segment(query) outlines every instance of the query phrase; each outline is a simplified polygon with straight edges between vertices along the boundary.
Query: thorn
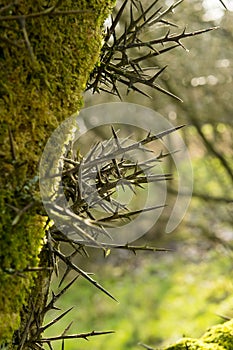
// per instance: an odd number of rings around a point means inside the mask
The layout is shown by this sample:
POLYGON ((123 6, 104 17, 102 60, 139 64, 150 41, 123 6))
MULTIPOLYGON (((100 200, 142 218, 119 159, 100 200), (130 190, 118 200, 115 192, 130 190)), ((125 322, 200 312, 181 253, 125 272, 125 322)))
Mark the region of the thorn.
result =
POLYGON ((52 296, 51 300, 48 304, 44 309, 43 312, 44 314, 48 312, 50 309, 61 310, 55 306, 54 305, 57 300, 70 288, 77 279, 80 276, 78 275, 70 281, 58 294, 55 294, 52 290, 52 296))
POLYGON ((219 0, 225 9, 228 10, 227 6, 225 4, 222 0, 219 0))
POLYGON ((67 327, 65 329, 61 335, 62 336, 66 335, 68 331, 73 323, 73 321, 71 321, 67 327))
POLYGON ((165 66, 158 71, 153 77, 148 80, 149 83, 152 84, 153 84, 154 80, 167 68, 167 65, 165 66))
POLYGON ((112 125, 111 124, 111 128, 114 139, 118 148, 121 149, 121 146, 117 135, 112 125))
POLYGON ((63 261, 65 262, 67 266, 70 266, 73 270, 77 272, 83 277, 86 279, 97 288, 103 292, 107 295, 112 299, 118 302, 117 299, 116 299, 104 288, 96 281, 90 277, 87 273, 78 267, 68 259, 68 258, 55 248, 54 247, 54 251, 57 256, 63 261))
POLYGON ((50 327, 56 323, 60 320, 74 308, 72 307, 70 308, 57 317, 47 324, 41 327, 40 328, 40 334, 44 332, 46 329, 50 327))
POLYGON ((50 350, 53 350, 53 348, 50 341, 47 342, 47 343, 49 347, 50 350))

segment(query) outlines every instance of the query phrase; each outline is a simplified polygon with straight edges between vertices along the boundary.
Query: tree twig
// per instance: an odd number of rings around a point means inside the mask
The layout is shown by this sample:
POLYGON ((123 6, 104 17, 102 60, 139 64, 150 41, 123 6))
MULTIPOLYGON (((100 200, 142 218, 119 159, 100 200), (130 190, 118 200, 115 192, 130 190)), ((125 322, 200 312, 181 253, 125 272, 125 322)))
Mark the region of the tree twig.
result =
POLYGON ((54 341, 65 339, 75 339, 82 338, 87 340, 88 337, 90 337, 94 336, 110 334, 115 333, 115 332, 111 330, 112 331, 93 331, 85 333, 76 334, 70 335, 64 335, 52 337, 44 338, 40 339, 36 339, 35 342, 36 343, 45 343, 49 342, 54 341))

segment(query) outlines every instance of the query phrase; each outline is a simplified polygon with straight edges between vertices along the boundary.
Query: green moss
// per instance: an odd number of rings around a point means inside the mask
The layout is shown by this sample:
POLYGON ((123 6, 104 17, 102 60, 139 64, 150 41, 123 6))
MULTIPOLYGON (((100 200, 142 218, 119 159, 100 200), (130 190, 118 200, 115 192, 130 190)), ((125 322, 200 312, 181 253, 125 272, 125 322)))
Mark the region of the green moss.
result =
POLYGON ((233 320, 228 321, 223 324, 222 324, 214 326, 207 330, 207 332, 203 335, 202 340, 206 342, 207 343, 215 343, 222 346, 224 349, 229 350, 233 350, 233 320))
POLYGON ((167 347, 163 350, 187 350, 185 349, 194 350, 202 350, 206 349, 215 350, 233 350, 233 320, 214 326, 207 330, 207 332, 199 339, 184 338, 179 341, 173 345, 167 347))
MULTIPOLYGON (((30 185, 37 174, 39 160, 46 142, 54 129, 65 119, 81 108, 83 104, 82 95, 89 75, 98 59, 102 41, 101 27, 114 1, 96 0, 88 1, 64 0, 58 10, 83 10, 79 13, 59 16, 46 16, 26 19, 26 29, 31 49, 25 43, 22 29, 18 21, 9 21, 0 30, 1 38, 10 38, 1 42, 0 59, 1 80, 0 85, 0 142, 1 146, 0 155, 2 162, 2 172, 5 176, 0 179, 1 190, 0 201, 0 211, 3 219, 0 228, 0 301, 0 341, 11 339, 14 330, 19 327, 20 319, 20 311, 26 301, 31 290, 36 284, 36 274, 19 272, 30 266, 37 266, 39 262, 38 255, 42 246, 43 230, 43 219, 37 215, 34 207, 26 212, 15 225, 16 211, 22 209, 29 204, 38 193, 36 187, 30 185), (9 135, 9 127, 13 138, 14 148, 13 153, 9 135)), ((14 10, 13 14, 25 14, 43 11, 45 3, 43 0, 31 1, 20 1, 14 10)), ((3 0, 1 6, 8 5, 8 0, 3 0)), ((51 6, 58 2, 54 0, 49 2, 51 6)), ((12 13, 4 12, 4 16, 12 13)))
POLYGON ((208 350, 224 350, 225 348, 216 344, 208 344, 200 340, 196 340, 188 338, 185 338, 175 344, 166 348, 166 350, 208 350))
POLYGON ((20 320, 20 311, 33 287, 36 275, 35 272, 25 272, 25 269, 38 266, 39 260, 38 256, 43 243, 43 239, 44 233, 43 229, 44 223, 44 219, 34 213, 24 214, 17 224, 12 226, 12 220, 13 216, 11 212, 1 205, 0 206, 1 214, 4 209, 4 222, 0 228, 1 232, 0 237, 1 244, 0 265, 1 266, 0 273, 0 308, 1 312, 0 323, 0 339, 9 339, 15 329, 19 326, 20 320))
MULTIPOLYGON (((35 59, 33 62, 27 48, 23 46, 21 50, 16 46, 4 44, 0 62, 1 76, 1 121, 5 122, 5 140, 1 152, 9 154, 9 146, 6 125, 11 126, 14 137, 18 158, 28 160, 27 171, 34 172, 41 151, 47 138, 59 123, 82 107, 82 93, 85 88, 87 79, 99 56, 102 38, 100 26, 107 13, 107 9, 111 1, 77 1, 67 0, 59 10, 85 10, 90 12, 66 16, 42 17, 26 20, 26 28, 35 59)), ((35 2, 31 1, 20 2, 17 12, 22 13, 37 12, 42 10, 43 0, 35 2)), ((11 37, 11 41, 22 45, 22 31, 17 23, 13 23, 5 34, 11 37)))

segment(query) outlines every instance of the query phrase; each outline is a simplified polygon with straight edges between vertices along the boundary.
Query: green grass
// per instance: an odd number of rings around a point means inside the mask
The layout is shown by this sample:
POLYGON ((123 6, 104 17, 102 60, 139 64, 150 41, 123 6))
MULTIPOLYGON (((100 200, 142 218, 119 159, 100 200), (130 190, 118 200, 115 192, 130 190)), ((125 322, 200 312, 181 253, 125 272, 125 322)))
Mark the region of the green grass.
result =
MULTIPOLYGON (((125 254, 119 255, 113 254, 103 261, 99 256, 95 257, 96 263, 91 264, 91 271, 95 272, 95 278, 118 299, 118 304, 103 294, 80 277, 57 305, 61 307, 63 311, 74 305, 75 307, 66 317, 48 330, 45 335, 61 334, 70 321, 74 321, 68 333, 75 333, 105 330, 115 330, 115 334, 93 337, 86 341, 82 339, 78 340, 68 340, 65 344, 65 349, 70 350, 82 349, 95 350, 103 350, 107 349, 118 350, 140 349, 139 342, 157 346, 171 343, 183 336, 199 337, 209 326, 221 322, 219 315, 226 315, 233 316, 233 311, 232 258, 230 254, 219 246, 214 250, 207 253, 203 253, 191 250, 181 254, 177 252, 162 254, 139 254, 135 257, 125 254)), ((60 313, 50 311, 49 320, 60 313)), ((58 342, 54 345, 54 349, 60 349, 62 345, 58 342)), ((87 263, 80 260, 79 264, 87 263)))

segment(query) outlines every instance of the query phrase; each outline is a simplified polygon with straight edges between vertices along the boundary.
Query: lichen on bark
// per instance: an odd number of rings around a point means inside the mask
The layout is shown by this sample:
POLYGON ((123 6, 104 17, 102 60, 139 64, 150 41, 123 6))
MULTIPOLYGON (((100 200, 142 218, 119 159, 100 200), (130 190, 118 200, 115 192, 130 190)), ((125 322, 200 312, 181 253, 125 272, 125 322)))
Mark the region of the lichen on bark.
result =
POLYGON ((41 280, 49 277, 50 272, 32 272, 29 268, 36 267, 40 264, 41 250, 44 245, 44 223, 39 202, 38 184, 37 177, 39 160, 46 142, 54 129, 66 118, 81 108, 82 104, 82 94, 85 88, 88 77, 99 57, 101 47, 103 22, 113 7, 115 1, 109 0, 79 0, 49 1, 50 6, 59 5, 54 11, 47 15, 30 16, 36 13, 45 13, 47 2, 42 0, 13 2, 11 7, 8 0, 3 0, 1 4, 0 55, 0 69, 1 73, 0 92, 0 104, 1 114, 0 139, 1 147, 0 151, 2 174, 0 181, 1 188, 0 205, 2 220, 0 228, 0 315, 0 343, 5 341, 10 342, 14 331, 22 329, 26 322, 25 309, 28 313, 28 305, 30 297, 36 299, 42 293, 41 280))

